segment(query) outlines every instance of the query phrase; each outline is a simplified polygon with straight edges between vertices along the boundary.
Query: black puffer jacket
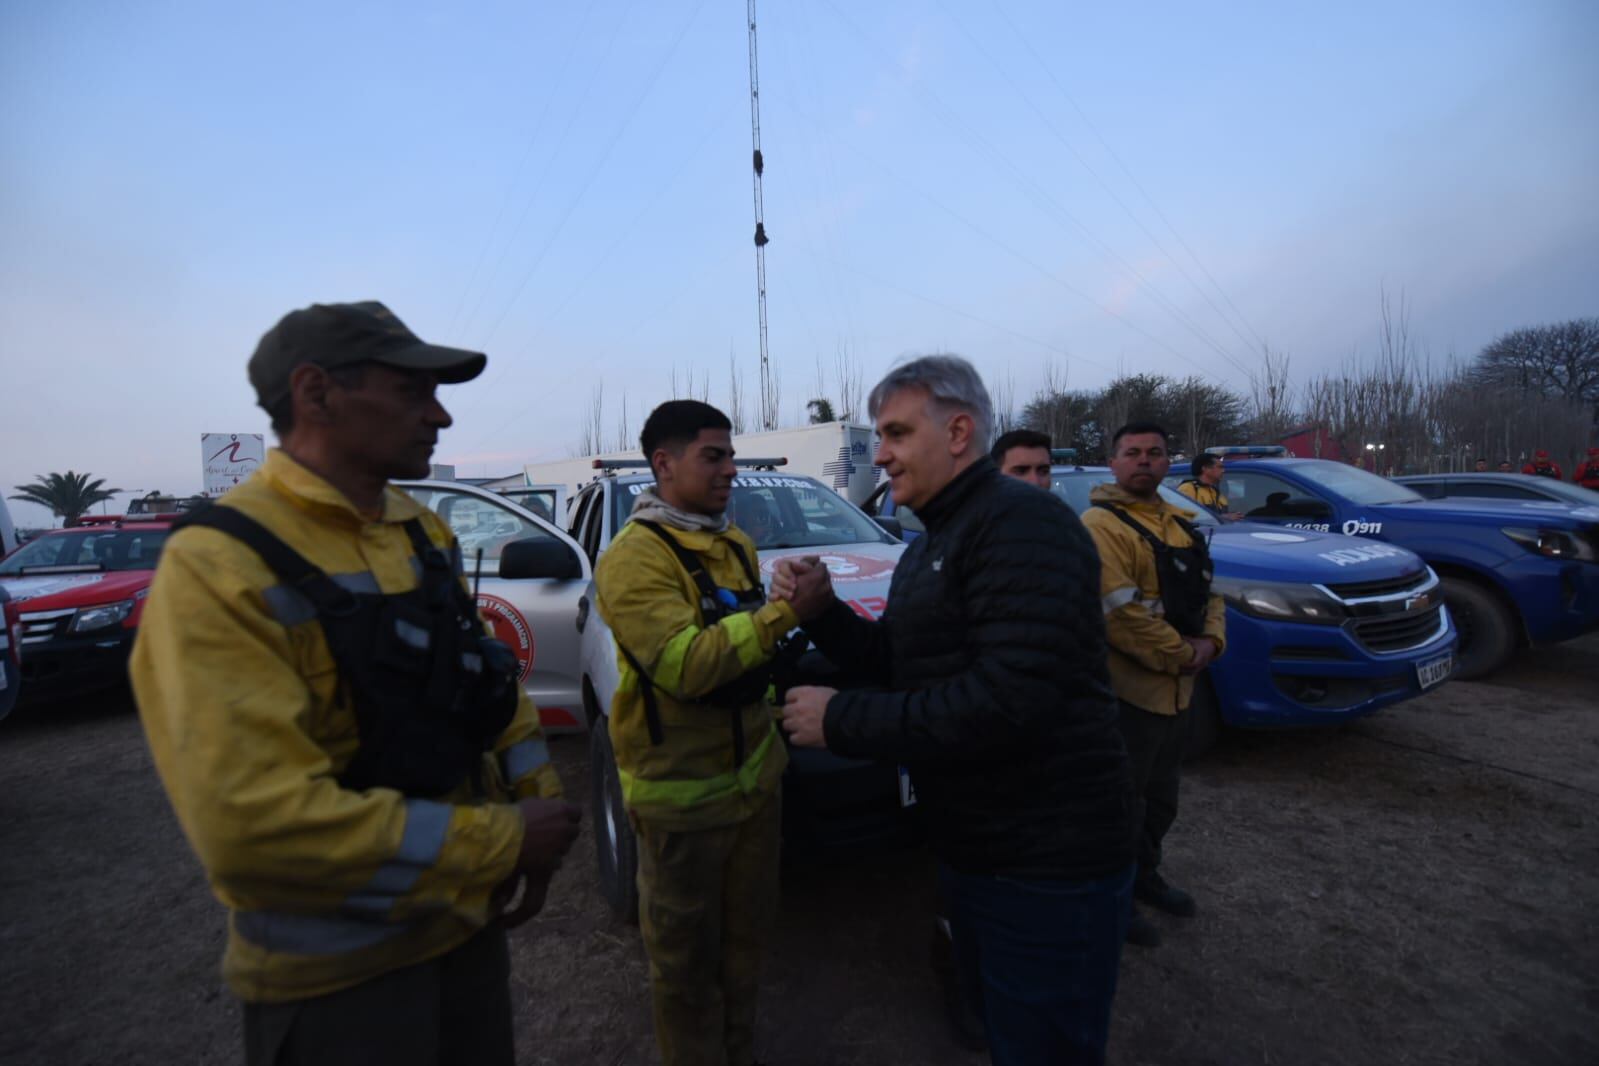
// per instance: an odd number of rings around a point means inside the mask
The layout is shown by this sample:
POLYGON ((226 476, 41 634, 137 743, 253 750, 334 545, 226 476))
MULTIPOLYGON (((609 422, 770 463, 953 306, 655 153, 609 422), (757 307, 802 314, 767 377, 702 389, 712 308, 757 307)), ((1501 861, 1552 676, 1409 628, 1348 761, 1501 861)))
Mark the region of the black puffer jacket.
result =
POLYGON ((1109 685, 1097 554, 1078 517, 1053 494, 1000 474, 986 458, 960 474, 918 513, 928 530, 901 556, 881 621, 868 622, 839 602, 805 628, 820 650, 846 672, 885 687, 841 692, 829 702, 825 720, 826 744, 839 755, 895 760, 908 766, 935 853, 960 872, 1079 880, 1114 873, 1132 861, 1131 792, 1126 754, 1115 724, 1117 707, 1109 685))

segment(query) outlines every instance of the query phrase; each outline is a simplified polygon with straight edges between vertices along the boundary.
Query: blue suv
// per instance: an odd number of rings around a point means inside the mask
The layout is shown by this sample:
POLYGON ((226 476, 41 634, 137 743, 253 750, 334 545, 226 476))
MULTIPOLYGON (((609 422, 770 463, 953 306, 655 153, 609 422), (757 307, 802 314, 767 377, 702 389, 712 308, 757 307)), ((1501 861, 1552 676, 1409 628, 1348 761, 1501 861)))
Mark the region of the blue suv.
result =
MULTIPOLYGON (((1320 532, 1282 529, 1250 522, 1224 522, 1164 485, 1159 491, 1170 503, 1199 513, 1194 523, 1208 536, 1216 575, 1213 588, 1227 600, 1228 649, 1195 688, 1191 756, 1211 745, 1221 724, 1254 728, 1313 726, 1349 720, 1426 691, 1452 676, 1457 635, 1436 574, 1413 553, 1400 547, 1375 544, 1355 555, 1341 538, 1320 532)), ((1078 513, 1086 511, 1092 486, 1113 480, 1107 468, 1056 467, 1052 471, 1053 491, 1078 513)), ((908 539, 923 529, 913 512, 896 507, 886 484, 870 502, 882 516, 896 518, 908 539)))
POLYGON ((1448 497, 1431 501, 1407 486, 1342 463, 1311 458, 1228 461, 1223 488, 1232 508, 1250 520, 1290 531, 1313 531, 1343 536, 1344 548, 1335 554, 1350 568, 1374 548, 1401 547, 1418 554, 1441 578, 1444 596, 1461 634, 1458 676, 1467 680, 1488 675, 1506 662, 1518 646, 1559 642, 1599 629, 1599 507, 1550 501, 1522 501, 1448 497))

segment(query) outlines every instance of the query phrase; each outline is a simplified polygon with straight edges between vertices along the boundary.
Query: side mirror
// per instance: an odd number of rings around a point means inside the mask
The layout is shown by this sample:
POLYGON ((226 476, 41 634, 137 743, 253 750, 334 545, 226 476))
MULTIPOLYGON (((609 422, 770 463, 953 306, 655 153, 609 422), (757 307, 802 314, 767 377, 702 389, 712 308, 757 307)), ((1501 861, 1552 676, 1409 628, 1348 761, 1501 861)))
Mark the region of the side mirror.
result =
POLYGON ((512 580, 541 578, 564 580, 582 578, 582 569, 577 556, 567 545, 553 539, 535 537, 518 540, 507 544, 502 551, 499 568, 499 577, 512 580))
POLYGON ((882 529, 897 539, 904 540, 902 523, 893 516, 880 516, 874 516, 873 521, 882 529))

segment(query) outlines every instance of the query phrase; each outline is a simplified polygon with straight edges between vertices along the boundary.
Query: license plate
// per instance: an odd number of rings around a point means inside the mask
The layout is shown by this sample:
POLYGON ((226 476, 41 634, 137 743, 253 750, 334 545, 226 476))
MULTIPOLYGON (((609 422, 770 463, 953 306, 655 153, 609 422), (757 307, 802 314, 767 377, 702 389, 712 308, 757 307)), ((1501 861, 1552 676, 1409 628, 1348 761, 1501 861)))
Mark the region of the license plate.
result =
POLYGON ((1441 657, 1418 664, 1416 668, 1420 687, 1425 690, 1438 685, 1449 677, 1452 671, 1453 663, 1452 655, 1445 655, 1441 657))
POLYGON ((907 807, 915 805, 917 801, 915 790, 907 769, 902 766, 898 769, 900 799, 902 807, 907 807))

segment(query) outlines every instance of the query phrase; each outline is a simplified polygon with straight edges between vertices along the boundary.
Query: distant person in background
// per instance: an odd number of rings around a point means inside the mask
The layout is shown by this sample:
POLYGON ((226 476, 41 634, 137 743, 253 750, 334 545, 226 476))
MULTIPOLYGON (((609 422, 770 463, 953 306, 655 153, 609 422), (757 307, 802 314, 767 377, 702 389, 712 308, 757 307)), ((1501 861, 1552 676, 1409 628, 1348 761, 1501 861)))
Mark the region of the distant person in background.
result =
POLYGON ((1228 498, 1220 491, 1225 469, 1222 457, 1209 453, 1203 453, 1193 459, 1190 465, 1191 477, 1177 486, 1180 493, 1216 514, 1230 514, 1228 498))
POLYGON ((1515 472, 1513 465, 1508 459, 1499 461, 1497 468, 1498 472, 1509 473, 1515 472))
POLYGON ((1586 458, 1576 469, 1574 476, 1574 482, 1584 488, 1599 491, 1599 446, 1587 449, 1586 458))
POLYGON ((1535 450, 1533 461, 1523 466, 1522 470, 1523 474, 1547 477, 1557 480, 1563 480, 1563 473, 1559 465, 1553 462, 1548 451, 1544 449, 1535 450))
POLYGON ((1486 459, 1479 458, 1475 461, 1474 470, 1476 472, 1488 472, 1488 464, 1486 459))
POLYGON ((1018 429, 999 435, 991 449, 990 455, 1003 474, 1026 482, 1047 490, 1052 487, 1051 471, 1052 461, 1051 453, 1052 441, 1048 434, 1028 429, 1018 429))

